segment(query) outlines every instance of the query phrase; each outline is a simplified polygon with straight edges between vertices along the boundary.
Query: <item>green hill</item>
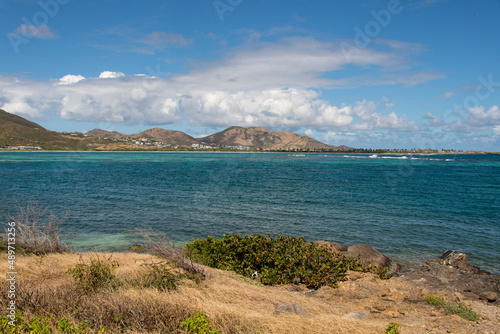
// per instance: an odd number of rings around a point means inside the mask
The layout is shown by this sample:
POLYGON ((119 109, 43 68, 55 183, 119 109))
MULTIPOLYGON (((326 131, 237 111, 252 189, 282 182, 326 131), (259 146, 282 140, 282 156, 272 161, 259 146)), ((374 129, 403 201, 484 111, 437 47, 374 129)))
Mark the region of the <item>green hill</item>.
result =
POLYGON ((38 146, 48 150, 87 150, 88 140, 83 140, 68 138, 56 132, 47 130, 41 126, 33 122, 27 120, 19 116, 12 114, 0 109, 0 147, 15 146, 38 146))

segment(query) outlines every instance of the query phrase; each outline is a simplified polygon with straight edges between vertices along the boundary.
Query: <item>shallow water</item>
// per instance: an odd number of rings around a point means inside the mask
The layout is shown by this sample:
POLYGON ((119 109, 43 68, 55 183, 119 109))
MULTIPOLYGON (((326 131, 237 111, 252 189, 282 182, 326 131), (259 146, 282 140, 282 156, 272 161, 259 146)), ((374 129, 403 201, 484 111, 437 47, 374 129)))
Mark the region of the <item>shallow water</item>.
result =
POLYGON ((346 244, 367 243, 399 261, 418 261, 437 256, 449 248, 467 253, 471 262, 495 273, 500 273, 500 203, 500 155, 445 155, 413 156, 322 154, 216 153, 155 153, 133 152, 123 153, 99 152, 1 152, 0 157, 0 211, 13 210, 17 202, 23 205, 33 199, 60 217, 69 211, 64 230, 66 240, 72 241, 74 247, 81 250, 124 250, 137 239, 132 232, 134 228, 151 228, 167 235, 180 244, 209 235, 218 236, 235 232, 242 234, 259 233, 304 236, 309 240, 331 240, 346 244))

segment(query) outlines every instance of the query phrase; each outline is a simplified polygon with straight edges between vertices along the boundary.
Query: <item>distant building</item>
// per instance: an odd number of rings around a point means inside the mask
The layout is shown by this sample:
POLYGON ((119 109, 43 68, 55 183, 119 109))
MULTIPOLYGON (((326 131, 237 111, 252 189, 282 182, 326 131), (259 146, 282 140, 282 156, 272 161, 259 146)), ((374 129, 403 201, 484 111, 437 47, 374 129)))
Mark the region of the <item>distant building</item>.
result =
POLYGON ((43 148, 39 146, 9 146, 8 149, 13 150, 40 150, 43 148))

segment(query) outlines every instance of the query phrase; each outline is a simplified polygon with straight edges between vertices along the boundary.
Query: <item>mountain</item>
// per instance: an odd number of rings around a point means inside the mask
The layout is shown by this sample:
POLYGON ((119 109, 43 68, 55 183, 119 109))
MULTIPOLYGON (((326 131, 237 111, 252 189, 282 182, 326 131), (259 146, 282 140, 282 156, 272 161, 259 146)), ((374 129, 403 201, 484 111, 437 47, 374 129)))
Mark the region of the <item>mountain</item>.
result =
POLYGON ((57 132, 50 131, 37 124, 19 116, 12 114, 0 109, 0 146, 40 146, 44 149, 57 150, 61 149, 64 150, 79 149, 81 142, 75 139, 65 137, 57 132))
POLYGON ((137 134, 128 135, 119 132, 96 129, 88 132, 84 135, 77 133, 61 133, 50 131, 35 123, 0 109, 0 146, 38 146, 50 150, 114 150, 157 149, 163 147, 153 142, 158 142, 175 146, 191 146, 195 144, 200 144, 217 147, 232 146, 242 146, 254 149, 258 148, 279 150, 283 149, 344 151, 353 150, 346 146, 333 146, 322 143, 309 137, 300 135, 287 131, 273 131, 260 127, 253 127, 247 128, 236 126, 230 127, 220 132, 201 138, 195 138, 183 132, 158 128, 153 128, 137 134), (141 140, 137 144, 136 139, 148 138, 152 141, 141 140))
POLYGON ((288 148, 289 149, 317 149, 338 150, 338 147, 325 144, 309 137, 300 135, 287 131, 273 131, 260 127, 243 128, 243 127, 234 126, 217 133, 200 139, 201 141, 212 145, 225 146, 245 146, 253 148, 278 149, 288 148))
POLYGON ((145 131, 138 134, 131 135, 131 137, 136 138, 146 138, 150 139, 167 144, 178 145, 190 145, 198 143, 198 140, 189 135, 181 131, 167 130, 159 128, 154 128, 145 131))
POLYGON ((86 135, 84 136, 93 137, 106 138, 110 138, 121 139, 129 137, 128 135, 114 131, 110 131, 98 129, 94 129, 84 134, 86 135))

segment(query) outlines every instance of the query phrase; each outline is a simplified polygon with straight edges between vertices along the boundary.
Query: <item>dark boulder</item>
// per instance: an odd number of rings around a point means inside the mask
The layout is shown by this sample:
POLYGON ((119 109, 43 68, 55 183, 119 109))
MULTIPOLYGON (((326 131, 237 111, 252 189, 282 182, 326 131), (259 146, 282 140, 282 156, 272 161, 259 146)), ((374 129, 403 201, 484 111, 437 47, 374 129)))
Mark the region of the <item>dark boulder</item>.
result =
POLYGON ((487 300, 488 302, 498 304, 499 302, 498 298, 499 294, 498 278, 487 271, 481 269, 468 262, 466 254, 460 253, 448 252, 436 259, 427 260, 421 267, 414 272, 404 277, 404 279, 423 286, 429 289, 440 289, 459 293, 469 298, 487 300))
POLYGON ((370 264, 373 266, 381 268, 388 268, 387 272, 391 274, 395 274, 399 269, 399 265, 395 263, 389 258, 372 247, 368 245, 364 244, 356 244, 348 247, 347 252, 345 252, 345 256, 355 259, 359 257, 360 260, 365 262, 365 264, 370 264))

